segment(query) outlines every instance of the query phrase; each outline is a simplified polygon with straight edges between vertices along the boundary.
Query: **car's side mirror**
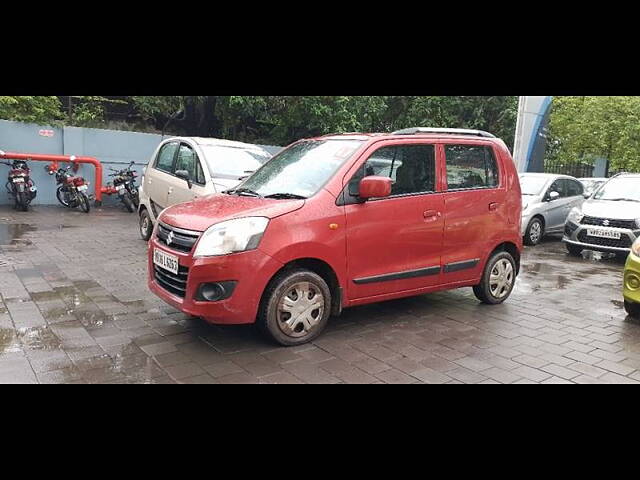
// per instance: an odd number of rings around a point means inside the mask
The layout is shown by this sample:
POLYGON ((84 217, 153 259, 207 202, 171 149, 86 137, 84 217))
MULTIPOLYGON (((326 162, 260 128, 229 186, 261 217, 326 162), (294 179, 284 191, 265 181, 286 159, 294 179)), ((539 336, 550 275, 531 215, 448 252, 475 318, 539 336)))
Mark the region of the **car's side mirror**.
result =
POLYGON ((554 191, 550 192, 548 197, 550 202, 558 199, 559 197, 560 199, 560 193, 556 192, 557 191, 554 191))
POLYGON ((384 198, 391 195, 392 187, 392 181, 390 177, 374 176, 370 176, 362 179, 359 185, 359 198, 366 200, 373 198, 384 198))
POLYGON ((187 183, 190 190, 192 187, 192 182, 188 171, 186 170, 175 170, 175 175, 180 178, 185 180, 187 183))

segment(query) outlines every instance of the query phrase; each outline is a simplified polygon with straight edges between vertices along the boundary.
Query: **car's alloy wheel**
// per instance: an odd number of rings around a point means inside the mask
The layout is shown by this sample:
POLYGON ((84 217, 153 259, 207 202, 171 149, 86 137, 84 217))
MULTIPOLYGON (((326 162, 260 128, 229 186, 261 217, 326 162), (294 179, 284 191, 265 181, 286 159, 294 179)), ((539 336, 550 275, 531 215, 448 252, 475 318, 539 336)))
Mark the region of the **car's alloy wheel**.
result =
POLYGON ((527 245, 534 246, 540 243, 542 239, 543 235, 543 225, 540 219, 534 218, 530 223, 527 229, 525 236, 525 242, 527 245))
POLYGON ((308 282, 300 282, 289 287, 286 292, 280 298, 277 309, 277 314, 278 326, 283 333, 288 336, 294 338, 300 338, 311 333, 322 319, 324 311, 324 298, 320 289, 308 282))
POLYGON ((491 272, 489 287, 492 295, 497 299, 501 299, 507 296, 513 287, 513 285, 515 278, 515 273, 512 265, 507 259, 500 259, 494 266, 491 272))

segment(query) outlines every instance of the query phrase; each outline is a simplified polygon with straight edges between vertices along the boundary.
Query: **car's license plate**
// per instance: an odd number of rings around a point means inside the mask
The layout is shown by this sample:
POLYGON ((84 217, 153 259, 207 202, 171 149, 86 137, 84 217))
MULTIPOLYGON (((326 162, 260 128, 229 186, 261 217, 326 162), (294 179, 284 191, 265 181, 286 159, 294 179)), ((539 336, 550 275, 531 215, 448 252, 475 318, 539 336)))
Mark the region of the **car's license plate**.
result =
POLYGON ((621 232, 609 230, 601 229, 587 229, 587 235, 593 237, 605 238, 610 239, 617 239, 617 240, 621 239, 621 232))
POLYGON ((25 179, 21 177, 15 177, 17 178, 13 178, 13 182, 16 183, 24 183, 25 181, 25 179))
POLYGON ((178 257, 169 254, 163 251, 158 249, 154 249, 153 262, 160 267, 176 275, 178 274, 179 268, 179 261, 178 257))
POLYGON ((88 190, 88 186, 87 185, 83 185, 78 187, 78 191, 84 191, 88 190))

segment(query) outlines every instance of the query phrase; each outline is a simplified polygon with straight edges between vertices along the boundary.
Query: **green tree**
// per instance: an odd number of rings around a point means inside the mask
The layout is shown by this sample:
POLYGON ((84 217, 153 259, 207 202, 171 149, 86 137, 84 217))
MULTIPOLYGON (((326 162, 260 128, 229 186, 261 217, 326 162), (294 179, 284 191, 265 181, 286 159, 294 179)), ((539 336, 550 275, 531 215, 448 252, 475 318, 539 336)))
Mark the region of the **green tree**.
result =
POLYGON ((60 102, 57 96, 0 96, 0 119, 43 124, 54 124, 63 119, 63 115, 60 102))
POLYGON ((591 163, 598 157, 607 158, 610 162, 610 168, 614 170, 640 170, 640 97, 624 96, 567 96, 554 98, 549 128, 550 140, 547 152, 547 160, 573 163, 580 161, 591 163))

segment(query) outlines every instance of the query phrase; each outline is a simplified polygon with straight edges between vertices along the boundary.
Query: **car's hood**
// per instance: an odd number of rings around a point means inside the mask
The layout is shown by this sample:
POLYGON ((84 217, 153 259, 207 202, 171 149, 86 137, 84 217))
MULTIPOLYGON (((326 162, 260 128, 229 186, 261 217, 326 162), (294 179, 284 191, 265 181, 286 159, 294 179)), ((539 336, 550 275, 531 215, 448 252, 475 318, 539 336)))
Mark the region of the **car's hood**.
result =
POLYGON ((631 220, 640 218, 640 203, 636 202, 597 200, 593 199, 583 203, 582 210, 585 215, 594 217, 625 220, 631 220))
POLYGON ((163 212, 160 218, 161 221, 175 227, 198 231, 204 231, 212 225, 231 219, 255 216, 266 217, 272 219, 299 209, 304 205, 305 200, 278 200, 244 196, 239 196, 220 194, 215 194, 197 199, 191 202, 180 204, 170 207, 163 212))

